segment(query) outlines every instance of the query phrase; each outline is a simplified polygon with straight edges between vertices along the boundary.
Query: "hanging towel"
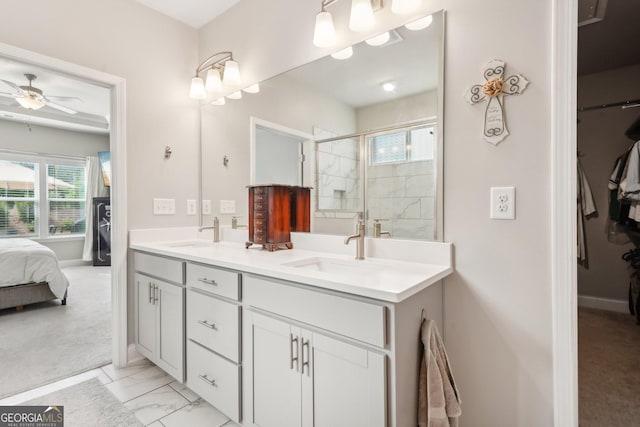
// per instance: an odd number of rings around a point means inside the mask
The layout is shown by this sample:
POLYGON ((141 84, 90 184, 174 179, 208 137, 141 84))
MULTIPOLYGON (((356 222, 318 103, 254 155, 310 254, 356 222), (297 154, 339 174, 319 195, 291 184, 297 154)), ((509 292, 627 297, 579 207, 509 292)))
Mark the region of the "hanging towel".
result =
POLYGON ((458 418, 461 414, 461 400, 456 386, 443 343, 433 320, 423 320, 421 328, 421 337, 424 350, 420 369, 419 384, 418 427, 458 427, 458 418))
POLYGON ((586 242, 586 237, 585 220, 591 215, 595 214, 596 210, 591 189, 586 176, 579 161, 577 163, 577 194, 578 198, 577 209, 577 248, 578 262, 588 269, 588 264, 586 242))

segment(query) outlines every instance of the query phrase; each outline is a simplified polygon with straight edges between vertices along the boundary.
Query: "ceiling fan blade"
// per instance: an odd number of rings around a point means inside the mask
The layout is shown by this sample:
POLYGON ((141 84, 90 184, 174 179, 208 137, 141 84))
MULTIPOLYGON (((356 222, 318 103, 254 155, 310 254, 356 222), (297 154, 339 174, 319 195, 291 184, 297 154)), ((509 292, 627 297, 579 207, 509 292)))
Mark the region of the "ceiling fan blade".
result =
POLYGON ((16 97, 16 95, 4 92, 0 92, 0 97, 13 98, 15 99, 16 97))
POLYGON ((47 106, 69 114, 77 114, 78 112, 70 108, 57 104, 51 102, 47 99, 43 100, 47 106))
POLYGON ((0 81, 4 82, 7 85, 16 91, 15 95, 13 95, 14 97, 17 96, 24 96, 24 90, 17 85, 11 82, 6 80, 0 79, 0 81))
POLYGON ((47 95, 47 97, 49 100, 60 101, 64 102, 67 101, 74 101, 83 102, 81 98, 75 97, 55 96, 51 96, 47 95))

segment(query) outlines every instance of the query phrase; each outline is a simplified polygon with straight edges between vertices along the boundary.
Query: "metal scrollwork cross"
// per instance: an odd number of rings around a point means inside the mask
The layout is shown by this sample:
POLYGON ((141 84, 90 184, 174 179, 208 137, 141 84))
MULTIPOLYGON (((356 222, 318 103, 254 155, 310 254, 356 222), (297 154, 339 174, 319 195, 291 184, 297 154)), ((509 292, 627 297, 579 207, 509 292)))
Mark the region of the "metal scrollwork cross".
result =
POLYGON ((498 60, 492 60, 486 66, 483 73, 486 83, 479 85, 474 85, 466 91, 465 98, 471 105, 476 104, 488 99, 485 113, 483 137, 487 141, 495 145, 504 140, 509 133, 507 129, 503 104, 505 94, 506 95, 522 94, 529 82, 521 75, 517 74, 504 78, 505 70, 505 62, 498 60))

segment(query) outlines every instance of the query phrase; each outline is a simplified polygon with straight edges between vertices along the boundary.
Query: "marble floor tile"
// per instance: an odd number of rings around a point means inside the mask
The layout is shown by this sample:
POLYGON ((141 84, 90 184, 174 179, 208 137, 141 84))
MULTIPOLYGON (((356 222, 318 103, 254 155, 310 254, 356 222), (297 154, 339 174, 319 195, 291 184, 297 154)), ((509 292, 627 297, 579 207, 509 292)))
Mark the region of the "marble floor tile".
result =
POLYGON ((105 386, 122 402, 126 402, 137 397, 168 384, 174 381, 173 377, 167 374, 155 365, 153 365, 143 370, 128 376, 112 382, 105 386))
POLYGON ((190 402, 192 403, 201 398, 198 395, 183 384, 177 381, 172 382, 168 385, 170 386, 184 397, 190 402))
POLYGON ((199 400, 163 418, 159 421, 166 427, 182 427, 186 426, 193 427, 219 427, 228 422, 229 419, 203 400, 199 400))
POLYGON ((110 364, 102 367, 103 371, 113 380, 118 380, 142 371, 147 368, 154 365, 147 359, 141 359, 132 363, 128 366, 124 368, 115 368, 113 364, 110 364))
POLYGON ((154 423, 148 425, 147 427, 164 427, 162 423, 160 421, 157 421, 153 422, 154 423))
POLYGON ((188 405, 189 401, 172 388, 167 385, 145 394, 129 401, 124 405, 130 409, 143 424, 147 425, 188 405))

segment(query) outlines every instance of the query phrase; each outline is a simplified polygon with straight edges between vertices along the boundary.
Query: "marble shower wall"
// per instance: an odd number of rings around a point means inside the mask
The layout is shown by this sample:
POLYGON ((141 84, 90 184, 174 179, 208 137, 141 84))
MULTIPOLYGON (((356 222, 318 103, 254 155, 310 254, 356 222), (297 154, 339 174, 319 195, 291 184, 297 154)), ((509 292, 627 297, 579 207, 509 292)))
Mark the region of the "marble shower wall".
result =
POLYGON ((360 165, 358 143, 358 138, 321 143, 317 147, 317 167, 318 209, 325 210, 355 211, 360 209, 360 175, 359 171, 360 165))
POLYGON ((373 165, 368 167, 367 174, 367 206, 368 212, 367 235, 373 235, 373 219, 388 219, 382 223, 382 230, 391 232, 393 238, 405 238, 434 240, 436 231, 435 222, 435 184, 432 160, 425 160, 384 165, 373 165))

